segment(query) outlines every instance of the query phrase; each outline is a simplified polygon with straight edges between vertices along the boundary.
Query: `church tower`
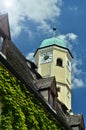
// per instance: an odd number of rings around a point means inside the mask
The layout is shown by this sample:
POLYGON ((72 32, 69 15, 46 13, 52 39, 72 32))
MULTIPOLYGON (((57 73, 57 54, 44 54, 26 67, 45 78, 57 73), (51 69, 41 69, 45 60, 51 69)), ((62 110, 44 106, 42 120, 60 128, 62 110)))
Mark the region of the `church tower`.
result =
POLYGON ((55 76, 57 85, 57 88, 59 88, 58 99, 65 104, 68 108, 69 109, 71 109, 71 66, 72 58, 73 58, 71 53, 67 47, 66 43, 62 40, 58 38, 55 36, 56 28, 53 28, 54 34, 54 36, 50 38, 43 40, 40 46, 35 53, 34 58, 35 58, 35 62, 38 68, 38 72, 44 77, 48 77, 55 76))

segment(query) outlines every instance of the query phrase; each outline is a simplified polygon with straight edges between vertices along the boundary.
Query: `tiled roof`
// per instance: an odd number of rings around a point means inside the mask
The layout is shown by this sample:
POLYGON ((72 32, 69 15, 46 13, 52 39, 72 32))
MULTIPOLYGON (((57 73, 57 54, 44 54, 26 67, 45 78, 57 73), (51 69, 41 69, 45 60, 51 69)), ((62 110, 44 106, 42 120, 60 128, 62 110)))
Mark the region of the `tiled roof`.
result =
POLYGON ((6 15, 7 14, 2 14, 4 15, 0 15, 0 23, 6 15))
POLYGON ((37 85, 39 89, 46 88, 50 87, 52 82, 53 81, 55 77, 54 76, 52 77, 44 78, 40 79, 37 81, 37 85))
POLYGON ((82 121, 82 115, 80 114, 76 114, 78 115, 71 115, 67 118, 68 122, 70 125, 70 126, 74 125, 72 126, 76 125, 80 125, 82 121))
POLYGON ((10 32, 8 19, 8 15, 6 14, 2 15, 0 15, 0 32, 2 30, 5 35, 10 39, 11 39, 10 32))
POLYGON ((29 68, 29 70, 31 73, 35 81, 36 80, 42 78, 42 76, 38 73, 36 69, 37 69, 37 67, 34 62, 31 61, 26 59, 26 62, 29 68))

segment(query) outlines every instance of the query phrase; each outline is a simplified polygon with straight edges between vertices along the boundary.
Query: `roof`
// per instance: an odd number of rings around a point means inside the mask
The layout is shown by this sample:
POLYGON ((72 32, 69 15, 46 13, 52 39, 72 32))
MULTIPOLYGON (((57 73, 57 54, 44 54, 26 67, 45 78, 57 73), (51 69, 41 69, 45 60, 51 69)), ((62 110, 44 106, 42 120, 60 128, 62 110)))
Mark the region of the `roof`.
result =
POLYGON ((53 38, 49 38, 42 41, 40 48, 45 47, 52 45, 57 45, 61 47, 67 48, 67 46, 65 42, 61 39, 56 37, 51 37, 53 38))
POLYGON ((70 126, 74 126, 81 125, 84 129, 84 123, 82 114, 79 114, 75 115, 70 115, 67 119, 68 122, 70 126))
POLYGON ((42 78, 42 76, 38 73, 36 69, 37 69, 37 67, 34 62, 31 61, 26 59, 26 62, 29 68, 31 74, 35 81, 36 80, 42 78))
POLYGON ((47 88, 51 86, 51 84, 55 77, 54 76, 52 77, 44 78, 37 80, 37 85, 39 89, 47 88))
POLYGON ((1 34, 1 30, 9 39, 11 39, 10 32, 9 23, 8 18, 8 14, 7 13, 2 15, 0 13, 0 32, 1 34))
POLYGON ((26 61, 30 66, 31 68, 36 69, 37 69, 37 67, 34 62, 30 61, 31 60, 26 59, 26 61))
POLYGON ((54 46, 59 47, 68 51, 71 57, 73 58, 73 57, 65 42, 62 40, 58 38, 54 37, 51 38, 43 40, 40 46, 36 51, 34 55, 35 58, 35 56, 38 51, 38 50, 48 48, 46 47, 50 47, 54 46))

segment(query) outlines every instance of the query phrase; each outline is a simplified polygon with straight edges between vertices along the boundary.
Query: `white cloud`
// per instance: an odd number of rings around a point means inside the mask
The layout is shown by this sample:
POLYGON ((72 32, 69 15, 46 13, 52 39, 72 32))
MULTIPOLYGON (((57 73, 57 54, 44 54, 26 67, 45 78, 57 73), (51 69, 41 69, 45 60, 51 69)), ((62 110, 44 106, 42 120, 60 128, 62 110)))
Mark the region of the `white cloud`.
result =
POLYGON ((66 35, 66 39, 67 38, 70 40, 75 41, 77 39, 77 35, 73 33, 69 33, 66 35))
POLYGON ((84 86, 84 82, 82 77, 83 73, 82 69, 80 69, 82 64, 82 60, 80 58, 76 58, 78 57, 76 53, 77 52, 74 52, 73 48, 73 44, 77 44, 77 40, 78 36, 76 34, 72 33, 69 33, 65 35, 63 34, 58 36, 59 38, 65 41, 68 47, 71 51, 72 52, 74 53, 74 59, 72 63, 72 87, 74 88, 83 87, 84 86))
POLYGON ((64 34, 57 36, 60 38, 66 41, 67 42, 69 42, 69 40, 74 42, 74 40, 75 42, 78 36, 76 34, 72 33, 69 33, 67 34, 64 35, 64 34))
POLYGON ((22 12, 23 12, 23 15, 28 17, 28 18, 37 22, 40 22, 44 20, 50 19, 56 16, 59 16, 60 12, 60 8, 57 6, 56 5, 58 2, 61 3, 61 0, 50 0, 44 1, 46 0, 42 1, 44 0, 35 0, 37 1, 32 0, 28 0, 24 1, 26 0, 21 0, 20 5, 21 3, 21 10, 24 9, 22 12))
POLYGON ((84 85, 84 83, 82 79, 74 78, 73 83, 73 88, 78 87, 83 87, 84 85))
POLYGON ((34 52, 31 52, 26 55, 26 59, 27 59, 34 62, 34 56, 33 58, 34 52))
POLYGON ((75 43, 76 45, 77 41, 77 37, 79 37, 75 34, 74 33, 70 33, 66 34, 64 36, 64 34, 56 36, 59 38, 65 41, 65 42, 70 50, 72 50, 73 46, 71 43, 75 43))
POLYGON ((45 32, 45 34, 51 34, 52 33, 52 29, 49 24, 44 21, 43 20, 39 26, 38 25, 38 30, 41 30, 45 32))
POLYGON ((72 68, 72 72, 76 74, 77 75, 79 75, 81 73, 81 69, 78 69, 78 66, 82 65, 82 60, 80 58, 79 60, 75 59, 73 61, 72 68))
MULTIPOLYGON (((31 21, 37 24, 38 29, 43 29, 41 30, 46 32, 46 30, 47 30, 51 32, 51 28, 47 21, 51 21, 53 22, 61 13, 62 0, 19 0, 21 1, 13 0, 9 0, 8 2, 10 3, 4 3, 8 1, 7 0, 4 0, 0 1, 0 12, 3 13, 7 13, 8 11, 10 25, 12 33, 11 31, 12 36, 16 37, 17 36, 23 31, 27 31, 30 37, 32 38, 32 34, 31 30, 25 29, 27 28, 24 23, 26 19, 29 21, 31 21)), ((77 78, 80 73, 81 75, 82 71, 83 70, 78 69, 78 66, 79 62, 77 59, 73 64, 73 73, 74 85, 79 86, 83 86, 83 80, 79 78, 77 78)), ((73 33, 69 33, 65 35, 60 35, 57 37, 61 38, 66 42, 70 49, 72 49, 72 44, 68 44, 71 43, 77 43, 77 35, 73 33)), ((31 53, 27 54, 26 58, 33 61, 33 52, 29 52, 31 53)), ((73 9, 77 11, 78 8, 74 7, 75 8, 71 8, 71 10, 73 9)))
POLYGON ((33 0, 23 0, 19 1, 15 0, 9 0, 7 5, 7 0, 2 0, 4 1, 0 1, 0 12, 3 13, 8 12, 9 16, 9 17, 12 33, 13 36, 20 34, 20 32, 24 29, 23 26, 24 26, 23 23, 26 19, 31 20, 36 23, 40 24, 41 27, 45 29, 45 28, 49 28, 49 26, 47 22, 45 21, 49 20, 52 21, 57 17, 60 15, 61 11, 61 9, 60 8, 62 4, 62 0, 35 0, 37 1, 33 0))
POLYGON ((81 59, 77 59, 76 56, 74 60, 73 59, 72 68, 72 86, 73 88, 84 87, 84 82, 82 77, 83 71, 82 73, 82 69, 80 69, 80 67, 82 64, 82 60, 81 59))

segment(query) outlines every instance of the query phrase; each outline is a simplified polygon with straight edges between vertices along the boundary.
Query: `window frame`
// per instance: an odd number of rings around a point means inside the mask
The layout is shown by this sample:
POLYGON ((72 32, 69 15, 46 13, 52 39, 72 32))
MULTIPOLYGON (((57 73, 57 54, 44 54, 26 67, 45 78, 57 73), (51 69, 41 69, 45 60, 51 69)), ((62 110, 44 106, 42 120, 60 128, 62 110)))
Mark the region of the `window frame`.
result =
POLYGON ((51 87, 48 91, 48 101, 52 108, 55 109, 56 109, 56 97, 52 90, 51 91, 51 87))
POLYGON ((3 45, 4 39, 0 34, 0 50, 1 52, 3 45))

